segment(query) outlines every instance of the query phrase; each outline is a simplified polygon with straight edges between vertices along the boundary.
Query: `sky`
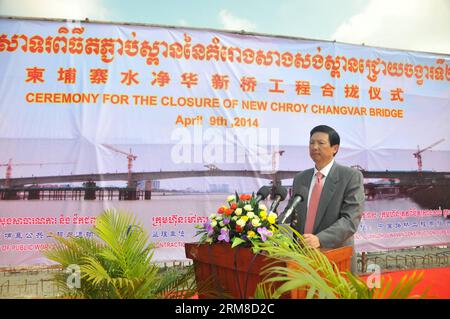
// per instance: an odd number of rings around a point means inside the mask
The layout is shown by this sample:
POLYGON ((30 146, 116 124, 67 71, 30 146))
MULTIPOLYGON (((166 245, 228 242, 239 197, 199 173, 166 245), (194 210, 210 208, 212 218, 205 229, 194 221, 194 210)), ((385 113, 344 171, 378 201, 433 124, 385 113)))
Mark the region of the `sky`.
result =
POLYGON ((160 0, 43 0, 0 0, 0 15, 7 16, 50 18, 59 18, 83 20, 138 23, 217 29, 235 31, 240 31, 289 36, 319 40, 326 40, 390 48, 450 54, 450 0, 281 0, 160 0))

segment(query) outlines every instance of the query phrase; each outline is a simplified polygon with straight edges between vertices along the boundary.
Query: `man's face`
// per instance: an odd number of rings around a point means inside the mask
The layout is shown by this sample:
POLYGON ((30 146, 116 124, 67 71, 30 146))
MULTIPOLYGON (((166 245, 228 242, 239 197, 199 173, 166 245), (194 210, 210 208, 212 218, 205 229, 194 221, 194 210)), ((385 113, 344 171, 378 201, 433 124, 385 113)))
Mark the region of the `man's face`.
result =
POLYGON ((329 163, 330 163, 333 158, 333 154, 334 154, 338 151, 339 145, 330 146, 330 143, 328 133, 316 132, 311 137, 309 146, 310 156, 315 163, 317 168, 321 169, 329 163))

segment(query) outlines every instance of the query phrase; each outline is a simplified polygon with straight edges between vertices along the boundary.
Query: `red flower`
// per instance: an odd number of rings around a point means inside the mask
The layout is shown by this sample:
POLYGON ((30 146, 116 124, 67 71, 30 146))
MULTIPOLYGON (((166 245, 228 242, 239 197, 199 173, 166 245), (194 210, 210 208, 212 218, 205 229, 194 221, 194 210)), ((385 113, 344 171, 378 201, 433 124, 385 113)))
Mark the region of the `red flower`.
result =
POLYGON ((219 215, 220 214, 223 214, 225 211, 224 207, 220 207, 218 210, 219 215))
POLYGON ((247 194, 241 194, 240 196, 240 200, 244 201, 249 200, 251 199, 251 195, 247 194))
POLYGON ((236 231, 238 232, 242 232, 243 230, 243 228, 241 226, 237 225, 236 226, 236 231))
POLYGON ((232 203, 231 205, 231 209, 233 209, 233 210, 237 208, 237 204, 236 203, 232 203))
POLYGON ((230 208, 226 209, 224 213, 229 216, 230 215, 232 214, 234 210, 230 208))

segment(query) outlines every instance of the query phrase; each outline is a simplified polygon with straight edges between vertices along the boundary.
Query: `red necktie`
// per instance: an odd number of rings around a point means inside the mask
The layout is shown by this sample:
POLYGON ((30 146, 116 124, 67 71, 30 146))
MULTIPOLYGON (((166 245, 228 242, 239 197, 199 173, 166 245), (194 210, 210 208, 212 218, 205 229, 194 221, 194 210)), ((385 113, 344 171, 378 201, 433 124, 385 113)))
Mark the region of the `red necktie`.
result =
POLYGON ((322 190, 323 186, 322 183, 322 179, 324 175, 320 172, 317 172, 316 175, 317 179, 315 184, 314 185, 311 196, 309 204, 304 232, 305 234, 310 233, 312 233, 315 220, 319 203, 320 197, 322 190))

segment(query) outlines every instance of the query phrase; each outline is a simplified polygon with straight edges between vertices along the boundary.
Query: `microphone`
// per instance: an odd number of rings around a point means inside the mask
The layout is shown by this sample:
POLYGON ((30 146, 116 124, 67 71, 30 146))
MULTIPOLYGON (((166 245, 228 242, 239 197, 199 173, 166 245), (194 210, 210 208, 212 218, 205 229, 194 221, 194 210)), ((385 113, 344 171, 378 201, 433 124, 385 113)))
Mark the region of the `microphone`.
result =
POLYGON ((292 214, 297 205, 304 200, 304 195, 306 192, 306 188, 302 187, 298 187, 300 188, 296 190, 293 195, 293 200, 291 204, 286 207, 283 213, 284 215, 282 219, 281 220, 281 224, 284 224, 285 222, 292 214))
POLYGON ((258 190, 256 199, 256 203, 258 203, 262 200, 267 199, 265 198, 269 195, 271 188, 268 186, 263 186, 258 190))
POLYGON ((275 199, 272 203, 271 207, 270 208, 270 212, 276 212, 276 210, 280 202, 284 200, 286 197, 288 192, 286 188, 280 185, 276 185, 274 188, 274 195, 275 199))

